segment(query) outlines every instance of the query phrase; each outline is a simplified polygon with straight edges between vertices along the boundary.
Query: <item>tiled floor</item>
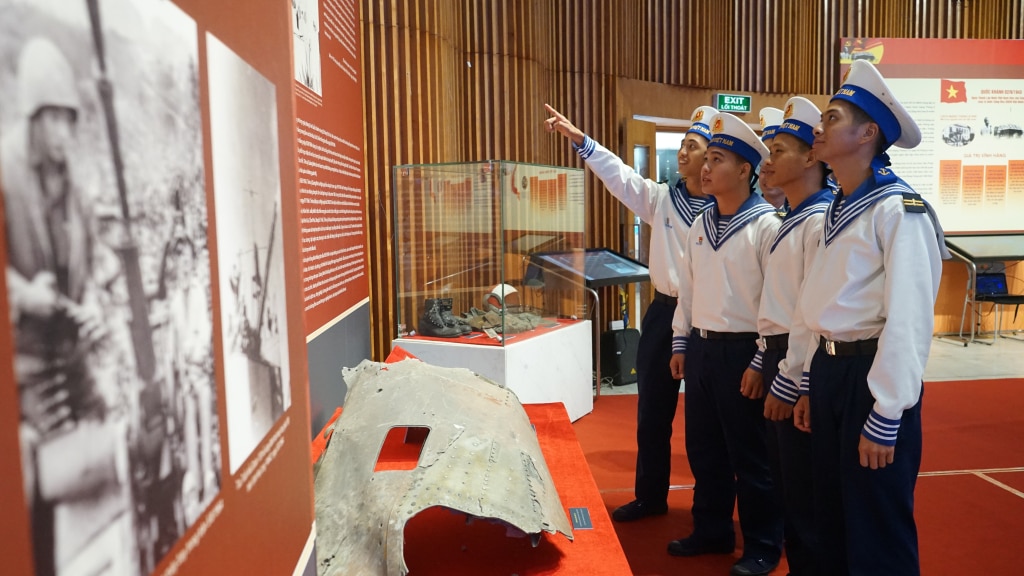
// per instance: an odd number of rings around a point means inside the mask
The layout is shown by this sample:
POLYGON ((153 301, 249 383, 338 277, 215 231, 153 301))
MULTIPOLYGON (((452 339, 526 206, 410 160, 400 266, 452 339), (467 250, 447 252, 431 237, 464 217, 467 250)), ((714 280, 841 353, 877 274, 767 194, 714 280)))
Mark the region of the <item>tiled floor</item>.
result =
MULTIPOLYGON (((936 338, 932 340, 931 350, 924 377, 925 381, 1013 378, 1024 378, 1024 341, 1007 338, 999 338, 992 346, 976 342, 966 346, 952 339, 936 338)), ((637 384, 633 384, 613 387, 606 383, 601 388, 602 395, 619 394, 637 394, 637 384)), ((990 335, 984 339, 991 341, 990 335)))

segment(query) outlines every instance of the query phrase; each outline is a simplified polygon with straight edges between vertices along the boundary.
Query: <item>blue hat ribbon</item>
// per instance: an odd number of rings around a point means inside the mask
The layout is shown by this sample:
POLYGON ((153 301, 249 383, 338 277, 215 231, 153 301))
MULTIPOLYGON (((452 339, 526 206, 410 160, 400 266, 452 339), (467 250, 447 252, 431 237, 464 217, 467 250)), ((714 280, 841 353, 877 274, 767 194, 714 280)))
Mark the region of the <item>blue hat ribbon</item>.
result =
POLYGON ((711 140, 711 131, 709 125, 705 123, 699 122, 694 122, 691 126, 687 131, 686 134, 695 133, 703 137, 707 140, 711 140))
POLYGON ((718 134, 710 140, 709 147, 716 146, 734 152, 755 167, 759 165, 761 161, 761 154, 751 146, 737 137, 727 134, 718 134))
POLYGON ((891 164, 890 157, 884 152, 872 158, 870 165, 875 178, 875 182, 876 186, 886 185, 896 181, 897 177, 889 167, 891 164))
POLYGON ((813 131, 814 127, 804 122, 793 118, 785 119, 776 132, 780 134, 784 133, 794 135, 809 145, 813 145, 814 139, 813 131))

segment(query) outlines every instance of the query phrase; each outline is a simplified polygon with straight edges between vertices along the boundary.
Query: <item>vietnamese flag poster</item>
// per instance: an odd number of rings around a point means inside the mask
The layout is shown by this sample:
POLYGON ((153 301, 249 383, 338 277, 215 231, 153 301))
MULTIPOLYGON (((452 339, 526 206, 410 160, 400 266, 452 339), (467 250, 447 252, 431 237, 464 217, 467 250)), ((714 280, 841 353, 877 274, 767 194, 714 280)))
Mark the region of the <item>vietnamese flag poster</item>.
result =
POLYGON ((1013 232, 1024 230, 1024 224, 1018 216, 1024 212, 1024 40, 905 39, 889 38, 844 38, 840 45, 840 75, 844 74, 854 60, 867 60, 875 65, 896 97, 915 120, 922 132, 922 142, 913 149, 892 148, 888 149, 894 171, 933 206, 945 231, 949 233, 1013 232))

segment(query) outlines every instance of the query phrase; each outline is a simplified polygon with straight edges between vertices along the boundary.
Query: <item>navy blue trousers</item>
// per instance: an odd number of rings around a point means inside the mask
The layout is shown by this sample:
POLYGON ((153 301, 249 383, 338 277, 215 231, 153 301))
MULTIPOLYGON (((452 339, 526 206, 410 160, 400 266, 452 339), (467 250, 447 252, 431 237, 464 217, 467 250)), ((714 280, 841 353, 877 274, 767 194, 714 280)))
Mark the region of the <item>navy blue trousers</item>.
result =
POLYGON ((676 413, 681 380, 672 378, 670 366, 672 334, 672 322, 675 306, 654 300, 649 306, 642 323, 636 362, 638 385, 637 452, 635 487, 635 498, 658 505, 667 501, 670 478, 672 424, 676 413))
POLYGON ((747 399, 739 393, 742 375, 756 352, 756 339, 732 340, 704 340, 694 332, 690 336, 685 365, 685 426, 687 455, 695 480, 693 508, 694 536, 700 539, 715 539, 729 536, 734 532, 732 518, 734 505, 738 511, 744 546, 744 556, 778 560, 781 556, 783 524, 782 513, 774 492, 767 450, 763 399, 747 399))
POLYGON ((913 514, 915 484, 920 467, 922 446, 921 417, 921 401, 903 413, 896 443, 893 463, 875 471, 860 465, 858 448, 862 429, 875 402, 867 385, 867 377, 874 356, 831 357, 818 350, 812 361, 810 376, 810 401, 816 518, 824 573, 839 576, 916 576, 920 574, 916 525, 913 514))
MULTIPOLYGON (((812 471, 812 454, 811 435, 794 427, 792 418, 780 422, 766 421, 768 428, 768 448, 777 498, 782 504, 784 511, 784 528, 785 550, 791 576, 805 576, 826 575, 817 566, 815 554, 818 546, 814 518, 812 471)), ((786 350, 766 350, 763 356, 763 377, 766 394, 778 371, 778 364, 786 354, 786 350)))

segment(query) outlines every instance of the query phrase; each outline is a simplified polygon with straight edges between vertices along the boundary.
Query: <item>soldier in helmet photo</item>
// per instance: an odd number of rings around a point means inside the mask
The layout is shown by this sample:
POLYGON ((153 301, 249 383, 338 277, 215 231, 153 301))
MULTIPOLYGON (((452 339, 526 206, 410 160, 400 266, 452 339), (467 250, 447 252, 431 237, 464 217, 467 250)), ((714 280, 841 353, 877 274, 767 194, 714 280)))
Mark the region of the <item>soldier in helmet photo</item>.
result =
POLYGON ((19 2, 0 0, 0 180, 6 247, 5 271, 10 327, 13 382, 3 382, 17 391, 22 488, 30 520, 34 570, 36 576, 91 574, 151 574, 217 497, 220 487, 220 429, 212 349, 212 310, 198 69, 198 33, 194 20, 171 3, 142 0, 116 4, 103 0, 19 2))
POLYGON ((4 131, 0 156, 8 247, 7 276, 11 315, 17 337, 14 364, 21 408, 20 434, 26 495, 31 511, 38 574, 57 573, 57 566, 91 539, 120 528, 112 519, 128 515, 124 484, 126 452, 122 423, 110 414, 113 400, 97 382, 109 336, 98 299, 98 274, 104 257, 95 232, 95 221, 76 177, 74 148, 81 106, 72 69, 65 55, 48 38, 36 37, 25 42, 17 62, 17 118, 13 127, 4 131))

